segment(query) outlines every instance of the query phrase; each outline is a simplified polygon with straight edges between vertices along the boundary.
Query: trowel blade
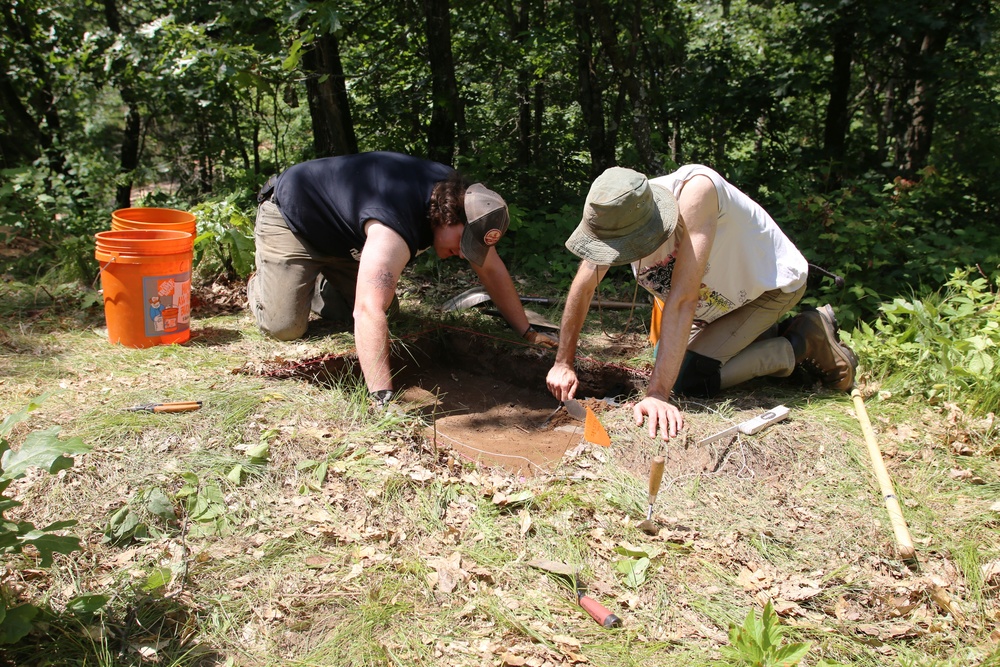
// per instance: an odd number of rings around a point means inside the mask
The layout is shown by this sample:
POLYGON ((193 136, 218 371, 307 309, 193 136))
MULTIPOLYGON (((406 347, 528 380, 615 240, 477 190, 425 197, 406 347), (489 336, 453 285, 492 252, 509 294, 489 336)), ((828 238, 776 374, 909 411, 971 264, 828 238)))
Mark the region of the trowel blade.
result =
POLYGON ((549 320, 540 314, 525 307, 524 312, 529 322, 532 326, 554 332, 559 332, 560 327, 549 320))
POLYGON ((567 399, 564 404, 570 416, 577 420, 585 422, 587 415, 585 407, 575 399, 567 399))
POLYGON ((558 561, 543 559, 536 559, 526 563, 530 566, 555 574, 570 577, 575 577, 578 573, 580 568, 558 561))
POLYGON ((481 286, 472 288, 446 301, 441 307, 442 311, 448 312, 449 311, 467 309, 490 300, 491 298, 485 288, 481 286))

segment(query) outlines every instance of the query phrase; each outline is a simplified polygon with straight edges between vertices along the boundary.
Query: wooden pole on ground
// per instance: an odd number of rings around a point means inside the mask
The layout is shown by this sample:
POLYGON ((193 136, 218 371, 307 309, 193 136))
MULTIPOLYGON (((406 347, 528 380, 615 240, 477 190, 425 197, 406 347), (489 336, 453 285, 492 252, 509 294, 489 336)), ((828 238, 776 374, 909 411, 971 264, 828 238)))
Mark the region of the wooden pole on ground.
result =
POLYGON ((902 559, 908 561, 915 560, 916 556, 915 551, 906 522, 903 516, 900 504, 895 494, 892 482, 889 476, 860 392, 858 389, 853 389, 852 396, 857 414, 866 442, 875 474, 889 514, 899 553, 902 559))

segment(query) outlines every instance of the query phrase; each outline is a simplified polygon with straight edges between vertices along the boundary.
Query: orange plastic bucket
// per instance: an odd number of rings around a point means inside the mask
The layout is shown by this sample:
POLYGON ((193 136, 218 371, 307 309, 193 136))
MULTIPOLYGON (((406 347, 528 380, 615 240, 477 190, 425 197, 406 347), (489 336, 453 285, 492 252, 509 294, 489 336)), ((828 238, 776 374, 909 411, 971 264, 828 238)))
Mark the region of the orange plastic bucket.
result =
POLYGON ((167 230, 114 230, 97 233, 95 257, 101 264, 101 276, 109 341, 130 347, 143 348, 165 344, 182 343, 190 339, 190 288, 193 257, 193 235, 187 231, 167 230))
POLYGON ((196 217, 192 213, 175 209, 147 207, 137 207, 120 209, 113 212, 111 229, 115 231, 120 230, 173 230, 187 232, 196 237, 196 217))

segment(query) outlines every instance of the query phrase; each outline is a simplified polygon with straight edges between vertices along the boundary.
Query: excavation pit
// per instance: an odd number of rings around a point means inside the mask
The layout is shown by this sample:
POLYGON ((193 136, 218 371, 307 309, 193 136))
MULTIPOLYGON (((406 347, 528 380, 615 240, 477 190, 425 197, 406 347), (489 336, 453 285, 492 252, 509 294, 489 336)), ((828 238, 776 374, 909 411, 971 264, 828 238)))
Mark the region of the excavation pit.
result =
MULTIPOLYGON (((393 343, 392 366, 397 391, 395 402, 411 413, 419 413, 428 425, 424 435, 439 446, 446 445, 464 457, 485 466, 498 467, 526 476, 553 471, 566 451, 582 442, 584 424, 571 418, 546 388, 546 376, 553 362, 554 352, 544 348, 443 325, 393 343)), ((643 387, 648 379, 642 371, 583 358, 575 364, 581 387, 576 394, 597 412, 607 405, 601 400, 590 400, 586 397, 628 396, 643 387)), ((302 361, 267 374, 273 377, 300 376, 327 386, 361 374, 354 351, 346 354, 302 361)))

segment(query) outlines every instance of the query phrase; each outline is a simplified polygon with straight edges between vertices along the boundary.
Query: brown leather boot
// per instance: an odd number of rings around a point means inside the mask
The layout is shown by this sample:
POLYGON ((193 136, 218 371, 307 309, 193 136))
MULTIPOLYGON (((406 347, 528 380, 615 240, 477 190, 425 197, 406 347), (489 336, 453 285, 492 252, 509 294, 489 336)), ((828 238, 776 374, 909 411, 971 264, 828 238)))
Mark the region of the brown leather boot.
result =
POLYGON ((819 377, 825 385, 843 391, 849 391, 853 388, 858 359, 851 349, 839 342, 836 332, 837 325, 832 307, 828 304, 817 310, 804 312, 792 320, 783 335, 792 343, 796 362, 819 377))

